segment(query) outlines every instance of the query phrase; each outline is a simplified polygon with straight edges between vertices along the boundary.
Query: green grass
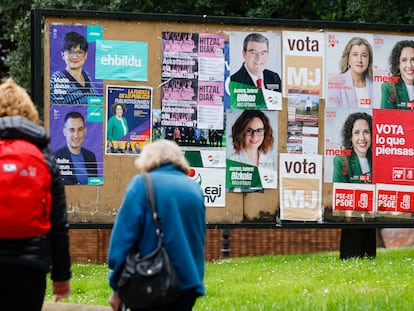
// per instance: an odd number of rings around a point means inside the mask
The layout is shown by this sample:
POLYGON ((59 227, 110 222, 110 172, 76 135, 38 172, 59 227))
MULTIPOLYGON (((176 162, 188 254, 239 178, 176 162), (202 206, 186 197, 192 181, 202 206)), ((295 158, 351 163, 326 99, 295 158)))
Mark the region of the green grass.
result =
MULTIPOLYGON (((414 248, 402 248, 400 249, 378 249, 377 259, 371 260, 354 259, 346 261, 340 261, 337 252, 301 255, 274 255, 255 257, 234 258, 207 262, 205 280, 207 295, 197 300, 194 311, 209 310, 220 311, 297 310, 362 310, 414 310, 414 248)), ((107 301, 111 291, 108 286, 107 278, 108 268, 104 265, 73 264, 72 295, 65 302, 100 305, 108 305, 107 301)), ((49 283, 46 300, 52 300, 49 283)))

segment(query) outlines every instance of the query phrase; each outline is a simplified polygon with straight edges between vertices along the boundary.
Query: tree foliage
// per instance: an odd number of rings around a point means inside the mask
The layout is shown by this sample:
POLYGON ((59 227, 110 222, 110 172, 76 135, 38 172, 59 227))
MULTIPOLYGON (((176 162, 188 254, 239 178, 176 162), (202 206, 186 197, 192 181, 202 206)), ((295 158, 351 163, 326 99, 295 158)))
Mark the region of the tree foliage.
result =
POLYGON ((326 1, 310 0, 291 1, 287 0, 246 0, 242 1, 224 0, 220 1, 212 0, 172 0, 168 1, 158 0, 53 0, 2 0, 0 6, 0 16, 4 22, 2 31, 3 39, 10 40, 16 48, 10 53, 5 61, 9 68, 9 75, 25 88, 30 89, 31 69, 30 20, 30 11, 34 8, 89 10, 154 13, 203 15, 266 18, 356 22, 361 23, 404 24, 412 24, 414 20, 414 6, 407 0, 383 2, 379 3, 375 0, 330 0, 326 1))

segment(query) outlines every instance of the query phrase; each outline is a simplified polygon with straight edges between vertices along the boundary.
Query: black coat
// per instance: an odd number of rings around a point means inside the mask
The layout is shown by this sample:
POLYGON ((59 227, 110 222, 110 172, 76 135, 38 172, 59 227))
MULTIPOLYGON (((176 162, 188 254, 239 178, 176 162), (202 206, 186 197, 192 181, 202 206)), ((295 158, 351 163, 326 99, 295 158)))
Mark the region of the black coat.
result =
POLYGON ((55 158, 49 147, 50 139, 43 127, 36 125, 25 118, 20 116, 0 117, 0 139, 7 139, 20 138, 33 143, 41 150, 50 169, 52 180, 51 192, 52 196, 51 223, 51 230, 45 235, 32 238, 22 239, 0 239, 0 263, 22 265, 47 272, 51 272, 51 279, 54 281, 65 281, 71 279, 71 263, 69 249, 69 226, 67 218, 66 205, 66 201, 64 187, 55 158))

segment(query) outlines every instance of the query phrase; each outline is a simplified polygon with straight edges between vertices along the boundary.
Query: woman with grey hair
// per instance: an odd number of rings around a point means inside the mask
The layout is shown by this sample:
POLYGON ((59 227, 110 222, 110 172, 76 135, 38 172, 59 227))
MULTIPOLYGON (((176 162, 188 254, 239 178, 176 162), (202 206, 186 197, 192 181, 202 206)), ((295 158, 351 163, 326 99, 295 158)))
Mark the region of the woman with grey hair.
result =
MULTIPOLYGON (((175 142, 161 139, 144 146, 141 154, 134 163, 141 173, 147 172, 151 174, 155 189, 157 208, 163 234, 163 241, 168 254, 175 268, 181 284, 182 294, 178 299, 164 305, 138 310, 167 310, 190 311, 198 297, 206 294, 203 282, 204 272, 205 226, 205 210, 203 193, 199 185, 187 176, 190 168, 179 147, 175 142)), ((139 252, 144 257, 156 249, 158 241, 152 216, 147 200, 143 175, 139 174, 133 177, 127 188, 111 234, 108 257, 108 265, 112 271, 109 277, 109 283, 113 291, 109 301, 114 311, 118 310, 123 303, 117 293, 117 281, 128 253, 138 245, 139 252)), ((134 311, 139 309, 130 309, 134 311)))

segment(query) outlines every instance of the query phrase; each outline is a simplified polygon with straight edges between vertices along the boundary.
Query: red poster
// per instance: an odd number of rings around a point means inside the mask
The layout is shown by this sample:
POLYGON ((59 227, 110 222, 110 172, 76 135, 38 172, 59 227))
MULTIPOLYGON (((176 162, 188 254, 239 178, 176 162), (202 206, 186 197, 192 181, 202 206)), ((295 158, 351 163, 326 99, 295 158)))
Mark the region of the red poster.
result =
POLYGON ((354 216, 374 217, 375 207, 375 185, 369 184, 345 183, 334 183, 333 188, 333 211, 335 215, 354 216))
POLYGON ((373 114, 373 133, 372 137, 373 149, 372 165, 373 177, 373 182, 376 183, 408 185, 414 185, 414 111, 404 110, 396 110, 374 109, 373 114))
POLYGON ((346 189, 336 188, 334 194, 334 210, 354 210, 354 190, 352 189, 346 189))
POLYGON ((378 212, 382 215, 392 215, 396 216, 405 214, 409 216, 414 212, 414 193, 412 187, 408 186, 399 186, 385 185, 379 184, 381 185, 377 185, 377 206, 378 212))

